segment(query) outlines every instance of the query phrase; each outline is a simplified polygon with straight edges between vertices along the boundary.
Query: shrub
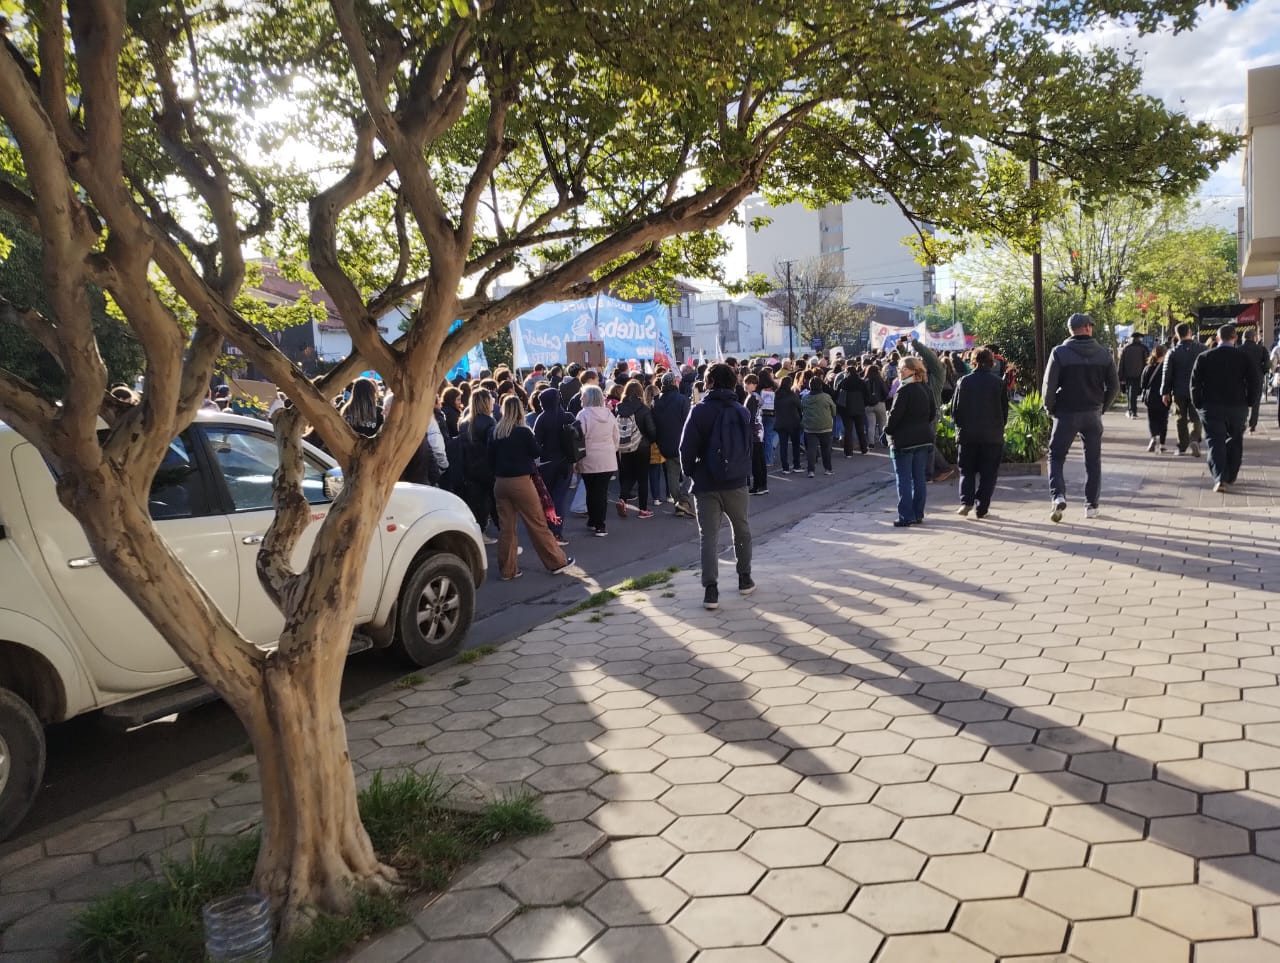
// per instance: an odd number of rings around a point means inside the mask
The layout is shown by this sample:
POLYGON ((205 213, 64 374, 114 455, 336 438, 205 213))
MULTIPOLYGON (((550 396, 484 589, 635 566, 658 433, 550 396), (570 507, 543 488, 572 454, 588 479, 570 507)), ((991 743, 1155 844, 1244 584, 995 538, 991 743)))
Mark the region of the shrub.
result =
POLYGON ((1005 432, 1005 444, 1003 461, 1014 463, 1032 463, 1040 461, 1047 451, 1052 421, 1051 417, 1044 407, 1039 392, 1031 391, 1020 400, 1012 404, 1005 432))

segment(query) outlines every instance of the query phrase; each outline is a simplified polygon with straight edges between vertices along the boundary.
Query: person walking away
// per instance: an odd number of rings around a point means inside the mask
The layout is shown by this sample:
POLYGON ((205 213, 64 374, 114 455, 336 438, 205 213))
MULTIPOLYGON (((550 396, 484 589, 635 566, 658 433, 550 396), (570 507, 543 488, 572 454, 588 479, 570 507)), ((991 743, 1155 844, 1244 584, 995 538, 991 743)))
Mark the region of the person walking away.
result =
POLYGON ((1254 364, 1259 376, 1259 387, 1256 395, 1251 402, 1248 427, 1250 433, 1255 433, 1266 386, 1266 381, 1270 366, 1270 357, 1265 348, 1259 343, 1257 328, 1251 326, 1244 329, 1242 342, 1238 342, 1239 350, 1254 364))
POLYGON ((350 399, 342 406, 341 413, 342 417, 355 432, 366 437, 374 437, 382 427, 384 415, 378 400, 377 386, 373 380, 368 378, 359 378, 353 382, 350 399))
POLYGON ((643 401, 643 386, 638 379, 629 379, 622 391, 622 398, 615 409, 619 430, 618 464, 619 468, 619 497, 616 508, 620 517, 627 518, 627 499, 638 489, 639 518, 646 519, 654 517, 649 508, 649 477, 650 446, 657 434, 651 413, 643 401))
POLYGON ((865 379, 868 389, 868 395, 866 411, 867 427, 870 438, 869 448, 875 449, 885 445, 885 430, 887 423, 887 405, 889 398, 889 387, 884 378, 878 363, 874 363, 867 366, 865 379), (874 427, 870 424, 874 419, 874 427))
POLYGON ((502 580, 507 581, 520 577, 522 573, 518 568, 517 519, 522 520, 535 550, 543 564, 553 574, 560 574, 573 564, 573 558, 566 556, 551 533, 541 500, 532 477, 541 454, 532 430, 525 425, 523 405, 514 393, 503 397, 500 418, 493 430, 489 454, 490 465, 495 479, 494 490, 501 527, 498 548, 499 569, 502 580))
POLYGON ((1141 388, 1141 381, 1149 353, 1138 332, 1133 331, 1129 341, 1121 351, 1119 365, 1119 375, 1126 393, 1127 409, 1126 414, 1128 418, 1137 418, 1137 403, 1141 388))
POLYGON ((794 377, 789 374, 783 376, 775 396, 775 414, 774 427, 779 439, 779 456, 782 474, 788 474, 800 471, 802 416, 802 401, 794 390, 794 377))
POLYGON ((809 391, 803 396, 801 424, 805 433, 807 472, 809 478, 815 477, 816 458, 820 450, 825 474, 832 475, 832 434, 836 410, 835 402, 825 389, 820 374, 815 373, 811 379, 809 391))
POLYGON ((659 450, 666 460, 663 464, 668 490, 675 505, 675 514, 679 517, 696 517, 688 493, 688 480, 682 474, 679 462, 679 447, 681 435, 691 406, 689 398, 679 390, 680 379, 673 372, 667 372, 661 380, 661 393, 653 407, 653 417, 657 434, 656 442, 659 450))
POLYGON ((1234 325, 1226 324, 1218 329, 1218 345, 1198 355, 1193 366, 1190 382, 1190 399, 1203 424, 1208 452, 1208 465, 1215 492, 1224 493, 1235 483, 1242 463, 1244 433, 1250 410, 1260 390, 1261 375, 1255 362, 1246 355, 1237 344, 1238 334, 1234 325))
POLYGON ((891 461, 894 468, 898 501, 894 528, 923 523, 927 494, 927 471, 935 435, 932 426, 936 413, 936 403, 927 383, 928 374, 922 359, 908 356, 899 365, 899 387, 889 414, 886 432, 889 439, 891 461))
POLYGON ((1001 377, 994 372, 994 353, 988 348, 981 348, 975 354, 976 370, 961 377, 957 383, 952 400, 952 415, 957 431, 960 506, 957 513, 965 517, 976 506, 976 517, 980 519, 987 515, 995 488, 1004 447, 1004 434, 1009 412, 1009 399, 1001 377))
POLYGON ((585 385, 580 392, 582 403, 577 419, 583 430, 586 454, 579 465, 585 497, 588 527, 595 536, 603 537, 607 534, 605 516, 607 511, 609 482, 617 466, 617 452, 619 444, 619 428, 617 420, 604 404, 604 392, 596 385, 585 385))
POLYGON ((487 528, 491 520, 500 527, 494 497, 494 479, 489 456, 489 447, 496 422, 492 416, 492 395, 486 388, 472 391, 468 407, 464 411, 459 422, 460 453, 462 462, 463 497, 472 511, 482 531, 486 544, 496 544, 498 539, 488 534, 487 528))
POLYGON ((854 437, 856 433, 860 454, 867 454, 868 444, 866 429, 866 416, 868 397, 868 386, 852 363, 846 369, 843 375, 834 382, 836 393, 836 404, 843 428, 843 451, 846 458, 852 457, 854 437))
POLYGON ((541 411, 533 426, 534 436, 541 452, 538 469, 560 522, 552 527, 552 532, 560 546, 568 544, 563 527, 570 503, 572 491, 571 484, 576 455, 576 445, 570 433, 575 432, 575 419, 561 407, 561 396, 558 388, 547 387, 539 395, 541 411))
POLYGON ((561 396, 561 407, 567 411, 571 401, 580 393, 582 385, 579 376, 582 372, 582 366, 576 362, 568 364, 567 375, 558 386, 561 396))
POLYGON ((935 442, 931 452, 927 474, 931 481, 946 481, 954 475, 955 471, 940 454, 936 444, 936 436, 941 416, 942 394, 945 384, 945 370, 936 353, 929 347, 919 340, 918 334, 913 330, 910 336, 910 347, 923 362, 927 374, 928 386, 933 396, 935 408, 935 417, 933 428, 935 442))
POLYGON ((742 380, 746 393, 745 406, 751 418, 753 439, 752 450, 752 466, 749 495, 761 495, 768 494, 768 475, 764 452, 764 434, 762 404, 759 394, 759 376, 753 373, 748 375, 742 380))
POLYGON ((1086 473, 1085 494, 1087 519, 1098 517, 1101 476, 1102 415, 1119 393, 1118 373, 1110 352, 1093 338, 1094 323, 1090 314, 1074 313, 1068 319, 1068 327, 1072 335, 1050 353, 1043 386, 1043 403, 1053 419, 1049 447, 1050 486, 1052 502, 1051 521, 1061 522, 1067 504, 1064 471, 1065 459, 1077 435, 1083 440, 1086 473))
POLYGON ((751 576, 752 540, 748 520, 747 484, 751 469, 751 450, 754 434, 748 412, 735 398, 736 372, 726 364, 717 362, 707 370, 708 390, 700 401, 692 407, 681 438, 679 453, 682 470, 690 480, 699 528, 701 553, 701 580, 704 587, 704 609, 716 609, 719 605, 718 578, 718 539, 722 516, 728 517, 734 544, 739 592, 745 596, 756 589, 751 576))
POLYGON ((1163 403, 1174 410, 1177 437, 1178 455, 1183 456, 1190 450, 1192 457, 1200 458, 1201 422, 1190 398, 1190 376, 1196 357, 1205 350, 1205 346, 1197 339, 1190 324, 1183 322, 1176 325, 1175 332, 1179 340, 1166 356, 1162 377, 1163 403))
POLYGON ((764 454, 766 469, 774 468, 774 456, 776 452, 777 438, 774 422, 777 384, 771 368, 764 366, 759 373, 759 390, 761 402, 761 417, 764 434, 764 454))
POLYGON ((1141 394, 1147 409, 1147 415, 1150 438, 1147 448, 1147 452, 1155 452, 1158 446, 1159 452, 1163 454, 1167 451, 1166 443, 1169 418, 1169 408, 1164 402, 1162 386, 1164 360, 1168 349, 1163 345, 1157 345, 1151 353, 1140 381, 1141 394))

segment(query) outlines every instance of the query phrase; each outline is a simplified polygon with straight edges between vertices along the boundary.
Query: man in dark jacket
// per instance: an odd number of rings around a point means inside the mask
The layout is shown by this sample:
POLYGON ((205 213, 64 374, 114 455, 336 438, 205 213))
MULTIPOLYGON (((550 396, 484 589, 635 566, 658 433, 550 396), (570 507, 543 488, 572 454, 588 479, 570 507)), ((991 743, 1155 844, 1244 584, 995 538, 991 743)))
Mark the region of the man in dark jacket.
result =
POLYGON ((566 377, 558 384, 560 394, 561 406, 567 410, 572 400, 577 396, 581 389, 581 383, 579 377, 583 369, 577 362, 573 362, 568 365, 566 377))
POLYGON ((722 514, 728 517, 733 537, 740 594, 748 594, 756 588, 751 576, 752 540, 748 522, 749 497, 747 493, 753 435, 749 413, 735 398, 736 372, 728 364, 716 363, 707 370, 708 391, 691 410, 680 441, 679 453, 681 468, 691 481, 700 533, 702 582, 705 588, 704 608, 718 609, 718 538, 722 514), (729 441, 735 452, 747 454, 745 463, 735 463, 732 477, 716 477, 709 466, 713 442, 717 437, 729 441))
POLYGON ((1179 342, 1166 356, 1162 374, 1163 401, 1167 407, 1172 406, 1175 414, 1178 448, 1177 455, 1186 455, 1189 446, 1193 457, 1200 457, 1201 423, 1190 398, 1190 380, 1192 368, 1197 356, 1205 350, 1205 346, 1197 339, 1190 324, 1184 322, 1178 324, 1175 329, 1179 342))
POLYGON ((1253 433, 1256 429, 1265 388, 1267 375, 1270 369, 1270 357, 1267 351, 1258 340, 1258 329, 1252 326, 1245 329, 1243 342, 1239 344, 1240 351, 1253 363, 1259 374, 1259 389, 1252 401, 1249 419, 1249 432, 1253 433))
POLYGON ((1127 406, 1127 418, 1137 418, 1137 403, 1140 390, 1140 383, 1149 353, 1138 332, 1133 331, 1129 343, 1125 345, 1120 355, 1119 373, 1126 392, 1127 406))
POLYGON ((1195 360, 1190 379, 1190 398, 1203 423, 1208 451, 1208 465, 1213 481, 1213 490, 1222 494, 1235 482, 1242 463, 1244 433, 1250 407, 1260 390, 1261 378, 1256 365, 1237 345, 1237 331, 1234 325, 1227 324, 1218 329, 1218 347, 1202 352, 1195 360))
POLYGON ((567 449, 564 428, 575 423, 575 418, 562 408, 559 388, 547 387, 538 396, 542 411, 534 421, 533 432, 541 453, 538 463, 538 469, 561 521, 560 526, 553 526, 552 531, 560 545, 568 544, 563 532, 563 523, 569 509, 572 492, 573 453, 567 449))
POLYGON ((1100 491, 1102 416, 1119 392, 1118 374, 1110 352, 1093 338, 1094 322, 1089 314, 1077 313, 1069 316, 1068 325, 1072 336, 1051 351, 1045 374, 1043 400, 1045 407, 1053 417, 1049 455, 1051 497, 1053 503, 1051 521, 1060 522, 1066 509, 1065 458, 1078 434, 1084 445, 1086 473, 1086 518, 1097 518, 1100 491))
POLYGON ((666 372, 661 380, 661 394, 653 406, 653 417, 657 433, 656 442, 660 452, 666 460, 663 465, 668 488, 675 502, 675 514, 680 517, 696 517, 688 493, 688 479, 682 476, 679 459, 680 441, 690 409, 690 399, 680 391, 678 378, 673 372, 666 372))
POLYGON ((1009 411, 1009 400, 1002 378, 994 372, 994 353, 988 348, 981 348, 975 354, 977 369, 961 378, 957 384, 952 404, 953 418, 957 431, 961 505, 957 514, 966 515, 976 506, 976 517, 986 517, 995 487, 1004 447, 1004 431, 1009 411))
POLYGON ((851 363, 844 372, 836 376, 833 386, 836 393, 837 411, 842 423, 843 431, 843 448, 846 459, 853 456, 853 441, 855 432, 861 454, 866 454, 868 450, 866 427, 866 412, 869 390, 867 384, 851 363))

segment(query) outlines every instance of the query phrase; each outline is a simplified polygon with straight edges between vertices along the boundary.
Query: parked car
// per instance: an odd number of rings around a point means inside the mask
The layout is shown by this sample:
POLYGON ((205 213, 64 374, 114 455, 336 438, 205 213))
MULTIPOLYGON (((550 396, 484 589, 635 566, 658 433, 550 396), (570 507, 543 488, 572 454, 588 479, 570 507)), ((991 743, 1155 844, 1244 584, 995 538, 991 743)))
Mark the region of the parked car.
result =
MULTIPOLYGON (((38 450, 15 431, 0 424, 0 840, 16 827, 40 787, 45 757, 44 726, 96 710, 129 725, 143 724, 215 698, 96 563, 79 523, 58 502, 53 475, 38 450)), ((283 629, 283 616, 264 592, 255 570, 258 548, 273 517, 272 478, 278 459, 274 435, 262 421, 207 410, 172 444, 150 487, 150 512, 159 531, 212 598, 250 641, 270 647, 283 629)), ((473 619, 476 592, 487 565, 481 532, 465 502, 441 489, 400 483, 395 489, 371 547, 359 598, 353 649, 393 645, 418 666, 436 662, 458 651, 473 619)), ((314 519, 298 543, 293 560, 301 566, 342 479, 333 459, 307 445, 303 488, 314 519)))

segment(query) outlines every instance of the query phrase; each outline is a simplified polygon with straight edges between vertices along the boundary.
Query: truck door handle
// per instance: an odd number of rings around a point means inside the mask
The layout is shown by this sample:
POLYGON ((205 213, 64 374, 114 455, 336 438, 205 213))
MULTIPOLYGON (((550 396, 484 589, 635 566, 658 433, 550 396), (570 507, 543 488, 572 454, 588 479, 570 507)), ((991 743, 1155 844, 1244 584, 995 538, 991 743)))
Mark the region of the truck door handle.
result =
POLYGON ((242 543, 248 545, 253 545, 262 543, 264 539, 264 535, 250 535, 242 538, 242 543))
POLYGON ((97 566, 99 562, 96 557, 90 556, 68 559, 68 567, 74 569, 83 569, 93 566, 97 566))

